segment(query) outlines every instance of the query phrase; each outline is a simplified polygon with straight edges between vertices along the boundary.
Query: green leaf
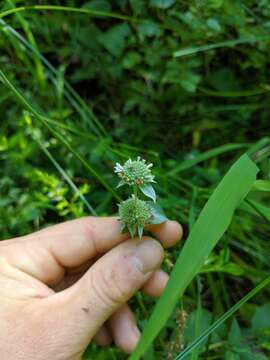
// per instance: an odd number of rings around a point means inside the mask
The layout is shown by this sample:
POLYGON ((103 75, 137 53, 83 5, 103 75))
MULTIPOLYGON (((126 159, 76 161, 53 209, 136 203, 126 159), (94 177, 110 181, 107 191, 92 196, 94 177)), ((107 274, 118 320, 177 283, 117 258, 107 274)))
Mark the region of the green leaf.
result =
POLYGON ((172 6, 175 2, 175 0, 151 0, 150 3, 151 6, 154 7, 162 9, 166 9, 172 6))
POLYGON ((47 148, 43 145, 39 139, 33 135, 33 137, 37 142, 43 151, 47 156, 53 164, 72 189, 80 198, 90 212, 93 216, 97 216, 96 212, 82 193, 72 180, 67 173, 58 163, 54 158, 47 148))
POLYGON ((132 238, 136 235, 136 230, 135 226, 128 226, 128 230, 132 238))
POLYGON ((17 90, 15 86, 11 83, 2 71, 0 69, 0 79, 2 79, 4 83, 14 94, 18 101, 22 104, 23 108, 33 114, 36 119, 41 123, 67 148, 82 164, 86 169, 92 173, 108 191, 110 191, 117 200, 121 200, 117 193, 114 190, 103 178, 80 154, 61 134, 50 125, 51 120, 45 116, 41 115, 26 99, 21 92, 17 90))
POLYGON ((156 36, 157 37, 161 35, 162 33, 162 31, 159 25, 152 21, 148 20, 144 20, 137 26, 139 35, 142 41, 146 37, 152 37, 156 36))
POLYGON ((258 168, 247 155, 243 155, 231 168, 222 180, 208 201, 200 214, 198 219, 193 227, 189 236, 178 258, 166 288, 162 296, 158 302, 135 350, 129 360, 138 360, 144 353, 153 341, 165 324, 179 299, 183 294, 185 290, 203 265, 205 261, 216 244, 228 227, 232 219, 235 210, 240 203, 250 190, 252 185, 256 179, 258 168))
POLYGON ((269 192, 270 190, 270 180, 256 180, 252 187, 253 192, 254 191, 262 191, 269 192))
POLYGON ((245 272, 245 270, 239 265, 231 261, 223 264, 212 264, 203 266, 203 267, 200 272, 201 273, 216 272, 220 272, 227 273, 234 276, 240 276, 244 274, 245 272))
POLYGON ((84 4, 83 3, 83 8, 87 8, 91 10, 96 10, 106 12, 110 12, 111 10, 111 5, 108 1, 104 0, 93 0, 88 2, 84 4))
POLYGON ((239 301, 234 305, 225 313, 218 319, 205 331, 196 339, 173 360, 181 360, 185 359, 188 355, 206 339, 220 326, 231 316, 237 311, 241 308, 240 307, 250 300, 253 297, 270 284, 270 276, 269 276, 265 279, 254 288, 248 293, 239 301))
MULTIPOLYGON (((193 341, 199 334, 207 329, 211 324, 212 314, 207 310, 203 308, 198 308, 189 315, 188 318, 186 326, 184 330, 184 338, 187 343, 189 343, 193 341)), ((201 343, 201 348, 206 343, 206 339, 204 342, 205 343, 201 343)))
POLYGON ((151 208, 151 212, 153 217, 151 221, 151 224, 160 224, 167 221, 168 219, 165 214, 162 208, 158 205, 154 203, 150 202, 149 203, 151 208))
POLYGON ((124 233, 129 231, 129 230, 126 225, 126 224, 121 221, 121 233, 124 233))
POLYGON ((143 226, 138 226, 138 235, 141 240, 143 233, 143 226))
POLYGON ((156 194, 154 189, 152 185, 151 184, 147 184, 139 187, 142 192, 146 197, 151 198, 155 203, 156 201, 156 194))
POLYGON ((234 151, 242 149, 246 147, 247 147, 247 145, 235 143, 229 143, 212 149, 205 152, 197 155, 187 160, 185 160, 177 166, 174 167, 169 173, 170 176, 175 175, 188 169, 202 162, 225 153, 226 152, 234 151))
POLYGON ((242 337, 241 334, 241 330, 238 323, 236 319, 233 319, 233 320, 230 331, 229 335, 229 339, 228 339, 230 344, 235 347, 240 347, 241 345, 241 341, 242 337))
POLYGON ((237 354, 231 351, 226 351, 225 356, 225 360, 241 360, 240 356, 237 354))
POLYGON ((252 329, 256 331, 256 332, 260 332, 266 329, 270 329, 270 303, 269 303, 257 308, 251 322, 252 324, 252 329))
POLYGON ((116 188, 118 188, 126 184, 125 181, 121 180, 120 180, 116 188))
POLYGON ((126 23, 121 23, 123 24, 118 24, 111 27, 108 31, 104 33, 99 35, 98 39, 101 44, 113 55, 117 57, 121 55, 123 51, 125 46, 125 42, 127 38, 130 34, 130 29, 128 24, 126 23))

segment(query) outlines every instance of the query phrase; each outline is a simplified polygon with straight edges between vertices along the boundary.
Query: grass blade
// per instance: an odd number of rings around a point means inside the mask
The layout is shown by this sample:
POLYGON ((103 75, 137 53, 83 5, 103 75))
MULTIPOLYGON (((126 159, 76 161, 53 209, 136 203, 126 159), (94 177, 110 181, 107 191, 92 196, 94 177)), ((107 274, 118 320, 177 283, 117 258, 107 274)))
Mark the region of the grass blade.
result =
POLYGON ((61 175, 71 188, 78 196, 85 205, 86 207, 93 216, 97 216, 96 212, 79 189, 66 172, 59 164, 54 158, 47 148, 46 148, 38 138, 33 135, 34 139, 39 145, 42 150, 46 155, 61 175))
POLYGON ((100 17, 108 17, 117 19, 121 20, 130 21, 136 22, 136 18, 134 18, 120 14, 111 12, 106 12, 92 9, 71 7, 58 5, 31 5, 29 6, 23 6, 14 8, 4 11, 0 13, 0 18, 3 18, 8 16, 9 15, 18 13, 31 10, 45 10, 72 12, 91 15, 91 16, 100 17))
POLYGON ((254 184, 252 188, 253 191, 259 191, 270 192, 270 180, 257 180, 254 184))
POLYGON ((179 256, 172 272, 167 286, 162 296, 158 302, 143 333, 140 341, 133 354, 131 355, 130 360, 136 360, 140 359, 165 324, 173 310, 179 298, 196 275, 214 247, 226 230, 230 223, 235 210, 240 203, 249 192, 255 180, 258 169, 254 162, 246 155, 243 155, 231 168, 222 180, 206 204, 195 224, 179 256))
POLYGON ((178 50, 173 53, 173 56, 178 58, 183 56, 192 55, 196 53, 202 52, 219 48, 229 47, 241 44, 255 43, 256 42, 263 41, 267 41, 270 39, 270 35, 264 35, 260 36, 253 36, 244 38, 236 39, 229 40, 217 43, 204 45, 200 46, 187 48, 178 50))
MULTIPOLYGON (((81 117, 83 121, 87 121, 93 132, 99 137, 108 136, 107 132, 101 123, 97 118, 90 107, 86 105, 85 101, 84 101, 67 81, 68 80, 64 79, 64 93, 65 97, 81 117)), ((34 59, 37 58, 42 62, 47 69, 48 77, 55 86, 56 84, 56 79, 58 72, 55 68, 39 51, 39 50, 30 43, 17 31, 0 18, 0 29, 4 32, 10 34, 25 47, 26 53, 33 56, 28 56, 34 59)))
POLYGON ((234 305, 225 313, 217 320, 205 331, 196 339, 183 351, 173 360, 182 360, 184 359, 196 348, 212 333, 223 323, 238 310, 240 309, 240 307, 248 301, 268 285, 270 284, 270 276, 269 276, 259 284, 247 294, 238 302, 234 305))
POLYGON ((115 191, 106 181, 87 161, 74 149, 70 143, 66 141, 64 137, 53 128, 48 122, 46 117, 42 115, 32 107, 24 97, 13 85, 8 79, 5 75, 1 69, 0 72, 0 77, 3 81, 6 86, 12 91, 18 100, 24 107, 24 109, 29 111, 39 121, 69 150, 82 164, 86 168, 104 187, 106 189, 119 201, 121 200, 117 193, 115 191))
POLYGON ((270 222, 270 209, 262 204, 256 201, 248 199, 247 198, 243 204, 244 206, 244 203, 248 204, 248 206, 252 209, 259 215, 267 222, 270 222))
POLYGON ((244 97, 248 97, 260 95, 264 94, 270 91, 270 89, 261 87, 249 90, 229 91, 214 91, 214 90, 202 87, 198 87, 198 90, 207 95, 215 97, 232 98, 244 97))
POLYGON ((228 152, 245 148, 247 148, 248 144, 232 143, 230 144, 226 144, 215 148, 204 152, 204 153, 197 155, 195 158, 186 160, 181 163, 168 173, 170 174, 168 175, 175 175, 196 165, 213 157, 217 156, 226 152, 228 152))

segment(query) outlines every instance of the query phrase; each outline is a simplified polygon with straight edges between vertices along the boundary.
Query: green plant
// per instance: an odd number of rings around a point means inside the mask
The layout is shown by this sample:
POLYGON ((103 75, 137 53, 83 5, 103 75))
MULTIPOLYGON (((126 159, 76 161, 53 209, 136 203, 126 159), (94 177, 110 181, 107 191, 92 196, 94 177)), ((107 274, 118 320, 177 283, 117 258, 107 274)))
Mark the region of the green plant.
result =
POLYGON ((232 220, 233 214, 237 207, 246 196, 255 182, 258 169, 254 162, 253 163, 247 155, 243 155, 232 167, 222 180, 204 207, 192 229, 183 249, 178 257, 167 286, 155 309, 151 315, 149 322, 145 328, 139 343, 133 354, 131 355, 130 360, 139 360, 149 347, 168 319, 179 298, 203 265, 213 248, 224 233, 232 220))
POLYGON ((122 223, 122 231, 128 231, 133 238, 137 234, 141 239, 144 227, 151 224, 159 224, 167 220, 161 208, 155 204, 156 200, 156 193, 151 183, 154 183, 154 177, 151 172, 152 163, 146 164, 145 160, 139 157, 135 160, 128 159, 123 165, 116 163, 114 170, 117 175, 119 176, 120 180, 118 187, 125 185, 131 186, 133 189, 133 193, 131 197, 119 204, 119 216, 122 223), (139 189, 144 195, 153 201, 146 201, 139 198, 139 193, 139 189))
MULTIPOLYGON (((25 9, 22 0, 3 0, 0 5, 0 66, 10 83, 0 83, 0 193, 0 234, 2 239, 26 234, 51 224, 90 214, 107 215, 117 212, 116 201, 122 201, 115 192, 116 180, 111 170, 116 161, 123 162, 140 154, 155 164, 156 190, 159 195, 158 202, 170 218, 181 221, 186 233, 191 232, 204 205, 232 163, 244 152, 261 155, 269 144, 269 67, 270 9, 268 0, 192 0, 188 1, 158 0, 81 0, 53 0, 54 5, 45 4, 25 9), (36 130, 40 136, 34 141, 36 130)), ((257 286, 270 272, 270 226, 269 193, 258 191, 269 187, 267 182, 256 182, 245 201, 240 204, 231 224, 176 305, 176 309, 143 358, 147 360, 174 359, 184 343, 191 359, 255 359, 259 353, 266 359, 270 358, 269 332, 266 325, 263 335, 253 329, 254 316, 269 302, 270 288, 257 286), (186 328, 180 333, 177 324, 178 311, 187 314, 186 328), (245 305, 242 300, 247 292, 253 288, 262 290, 245 305), (233 304, 240 304, 233 316, 225 322, 222 314, 232 314, 233 304), (253 353, 248 355, 242 348, 247 342, 253 353), (196 352, 192 345, 204 337, 196 352), (219 323, 223 323, 209 336, 211 329, 219 323), (169 350, 166 344, 177 344, 169 350)), ((92 344, 83 357, 88 360, 126 360, 126 355, 112 345, 101 350, 92 344)), ((139 293, 131 303, 143 330, 152 312, 154 300, 139 293)), ((179 247, 166 252, 164 269, 170 272, 179 255, 179 247)), ((269 181, 270 163, 267 157, 259 164, 260 178, 269 181)), ((201 238, 194 252, 198 255, 205 240, 201 238)), ((179 272, 179 282, 187 272, 183 267, 179 272)), ((267 318, 268 306, 261 317, 267 318)), ((36 5, 37 1, 31 0, 28 5, 36 5)))

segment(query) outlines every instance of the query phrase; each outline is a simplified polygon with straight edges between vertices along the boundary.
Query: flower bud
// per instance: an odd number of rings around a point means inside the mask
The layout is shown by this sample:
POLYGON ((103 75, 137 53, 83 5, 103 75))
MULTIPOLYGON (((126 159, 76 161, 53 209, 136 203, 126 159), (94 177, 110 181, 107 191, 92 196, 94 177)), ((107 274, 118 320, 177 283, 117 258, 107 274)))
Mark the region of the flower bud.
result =
POLYGON ((122 222, 124 228, 127 228, 130 232, 133 237, 137 232, 141 238, 143 227, 150 223, 152 216, 151 209, 150 205, 146 202, 137 198, 133 196, 120 204, 119 205, 119 215, 122 222))

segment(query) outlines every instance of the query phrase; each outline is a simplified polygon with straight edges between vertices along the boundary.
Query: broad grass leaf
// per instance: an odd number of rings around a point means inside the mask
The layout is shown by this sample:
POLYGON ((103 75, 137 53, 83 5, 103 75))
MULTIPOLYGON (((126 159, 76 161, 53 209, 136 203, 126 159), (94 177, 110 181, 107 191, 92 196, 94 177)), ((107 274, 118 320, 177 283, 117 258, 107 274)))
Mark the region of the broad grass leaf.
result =
POLYGON ((203 209, 194 225, 182 251, 179 256, 172 272, 167 286, 162 296, 158 302, 143 333, 140 341, 132 355, 130 356, 130 360, 139 360, 166 323, 177 302, 200 269, 216 244, 228 227, 230 223, 235 210, 240 203, 250 190, 255 180, 258 169, 254 162, 245 154, 233 165, 215 190, 203 209))

